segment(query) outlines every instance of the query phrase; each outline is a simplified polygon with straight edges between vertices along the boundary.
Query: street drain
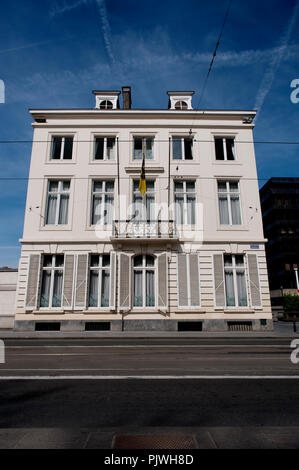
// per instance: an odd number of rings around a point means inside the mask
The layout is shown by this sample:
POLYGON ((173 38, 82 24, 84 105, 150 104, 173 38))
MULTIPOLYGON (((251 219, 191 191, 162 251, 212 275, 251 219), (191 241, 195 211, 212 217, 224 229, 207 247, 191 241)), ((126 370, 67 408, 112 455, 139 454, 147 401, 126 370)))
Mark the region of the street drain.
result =
POLYGON ((114 449, 183 449, 196 449, 197 445, 195 440, 193 436, 189 435, 116 435, 113 442, 112 447, 114 449))

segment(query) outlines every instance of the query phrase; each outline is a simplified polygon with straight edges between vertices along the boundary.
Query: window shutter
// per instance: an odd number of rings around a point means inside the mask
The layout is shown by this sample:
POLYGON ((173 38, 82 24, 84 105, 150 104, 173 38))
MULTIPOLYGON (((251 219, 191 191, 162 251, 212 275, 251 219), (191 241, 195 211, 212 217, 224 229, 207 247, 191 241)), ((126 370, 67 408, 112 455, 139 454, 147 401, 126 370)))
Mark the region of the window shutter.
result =
POLYGON ((65 254, 64 276, 63 297, 63 308, 66 309, 72 309, 73 299, 73 277, 74 271, 75 255, 71 254, 65 254))
POLYGON ((110 296, 109 305, 111 310, 115 310, 116 306, 116 253, 111 251, 110 256, 110 296))
POLYGON ((215 306, 218 307, 224 307, 226 303, 225 300, 225 292, 224 275, 223 258, 222 254, 216 254, 218 255, 213 255, 214 263, 214 271, 215 293, 215 306))
POLYGON ((186 254, 181 253, 177 255, 177 261, 178 283, 178 299, 179 307, 183 307, 188 306, 188 296, 187 275, 187 263, 186 254))
POLYGON ((189 269, 190 277, 189 275, 190 283, 190 293, 191 301, 190 305, 193 307, 197 307, 200 306, 200 293, 199 272, 199 259, 197 254, 190 254, 189 257, 189 269))
POLYGON ((158 256, 158 300, 157 304, 159 309, 160 308, 166 310, 168 309, 168 262, 167 253, 164 253, 158 256))
POLYGON ((75 301, 75 308, 83 311, 86 307, 87 293, 87 281, 88 259, 88 254, 79 254, 77 257, 77 276, 76 280, 75 301))
POLYGON ((130 263, 131 259, 130 256, 124 253, 119 254, 119 283, 118 281, 119 287, 119 308, 123 310, 130 310, 131 306, 131 268, 130 263))
POLYGON ((250 283, 251 303, 252 307, 262 307, 261 300, 259 277, 257 259, 257 255, 253 254, 248 254, 248 261, 249 279, 250 283))
POLYGON ((41 254, 31 254, 29 257, 29 264, 27 282, 26 302, 25 309, 32 310, 37 309, 38 305, 39 290, 40 278, 40 266, 41 254))

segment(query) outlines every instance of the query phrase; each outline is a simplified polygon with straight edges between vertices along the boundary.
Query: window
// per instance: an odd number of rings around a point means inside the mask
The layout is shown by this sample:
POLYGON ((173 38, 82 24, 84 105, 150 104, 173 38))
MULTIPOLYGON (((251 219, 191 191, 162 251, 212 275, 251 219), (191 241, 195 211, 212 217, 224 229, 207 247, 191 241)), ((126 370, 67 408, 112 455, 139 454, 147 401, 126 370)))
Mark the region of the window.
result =
POLYGON ((230 138, 226 137, 227 138, 219 137, 215 137, 215 146, 216 160, 235 160, 235 149, 234 138, 230 138))
POLYGON ((133 303, 134 307, 155 307, 155 257, 148 255, 138 255, 133 258, 134 284, 134 293, 133 295, 134 299, 133 303))
POLYGON ((43 259, 42 274, 41 284, 40 307, 43 308, 57 308, 61 307, 62 299, 63 274, 64 270, 64 255, 44 255, 43 259))
POLYGON ((138 220, 149 221, 153 221, 155 217, 154 204, 155 206, 155 181, 151 180, 146 180, 146 192, 144 196, 140 193, 139 188, 139 180, 133 180, 133 219, 138 220))
POLYGON ((69 194, 70 195, 70 180, 64 180, 60 181, 56 180, 52 180, 48 182, 47 204, 46 213, 46 218, 45 225, 66 225, 68 222, 69 194))
POLYGON ((218 197, 220 220, 220 225, 241 225, 242 223, 241 217, 240 200, 239 183, 236 181, 218 181, 218 197))
POLYGON ((73 145, 73 137, 71 136, 54 136, 53 138, 52 136, 51 153, 51 159, 62 159, 66 160, 68 159, 72 159, 73 145))
POLYGON ((175 103, 175 109, 178 110, 184 110, 188 109, 188 106, 186 102, 184 101, 179 101, 175 103))
POLYGON ((116 141, 115 137, 96 137, 95 139, 94 152, 94 160, 115 160, 115 141, 116 141))
POLYGON ((178 225, 182 225, 186 224, 189 225, 193 225, 196 223, 195 210, 196 195, 195 190, 195 181, 174 181, 174 200, 175 206, 176 222, 178 225))
POLYGON ((104 101, 101 101, 99 108, 102 109, 112 109, 113 107, 113 103, 111 101, 107 100, 102 100, 104 101))
POLYGON ((111 225, 113 220, 114 210, 114 181, 93 181, 92 194, 92 205, 91 224, 93 225, 97 224, 104 225, 111 225))
POLYGON ((247 300, 245 273, 244 256, 242 255, 224 255, 224 271, 225 281, 226 303, 226 307, 244 307, 248 305, 247 300))
POLYGON ((91 255, 90 259, 89 280, 89 307, 109 307, 110 278, 110 254, 106 255, 91 255))
POLYGON ((189 138, 177 137, 172 139, 172 149, 173 159, 176 160, 192 160, 193 158, 193 142, 192 138, 189 138))
POLYGON ((153 160, 154 159, 153 150, 154 139, 151 137, 134 137, 134 151, 133 156, 134 160, 141 160, 143 156, 143 147, 144 149, 145 155, 145 159, 149 160, 153 160))

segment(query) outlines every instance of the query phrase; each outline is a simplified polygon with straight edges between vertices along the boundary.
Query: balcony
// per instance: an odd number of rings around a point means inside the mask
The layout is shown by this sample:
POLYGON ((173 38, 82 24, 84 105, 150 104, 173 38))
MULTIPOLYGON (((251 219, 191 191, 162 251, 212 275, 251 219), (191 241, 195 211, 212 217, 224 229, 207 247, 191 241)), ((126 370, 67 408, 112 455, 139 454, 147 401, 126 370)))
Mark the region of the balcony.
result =
POLYGON ((113 228, 111 240, 127 241, 131 240, 148 241, 148 240, 155 241, 178 241, 178 236, 175 223, 173 220, 160 220, 156 221, 136 220, 115 220, 113 223, 113 228))

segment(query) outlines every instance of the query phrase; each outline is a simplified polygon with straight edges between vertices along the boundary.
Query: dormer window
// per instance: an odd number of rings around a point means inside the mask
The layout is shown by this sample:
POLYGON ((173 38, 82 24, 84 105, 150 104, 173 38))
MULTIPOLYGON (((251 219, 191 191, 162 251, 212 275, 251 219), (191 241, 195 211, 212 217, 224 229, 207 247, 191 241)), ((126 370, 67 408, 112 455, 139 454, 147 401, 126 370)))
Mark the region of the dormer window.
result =
POLYGON ((188 106, 186 102, 184 101, 177 101, 175 104, 175 109, 178 110, 184 110, 188 109, 188 106))
POLYGON ((101 101, 99 107, 101 109, 105 109, 105 110, 109 109, 113 109, 113 104, 112 102, 108 100, 103 100, 105 101, 101 101))

